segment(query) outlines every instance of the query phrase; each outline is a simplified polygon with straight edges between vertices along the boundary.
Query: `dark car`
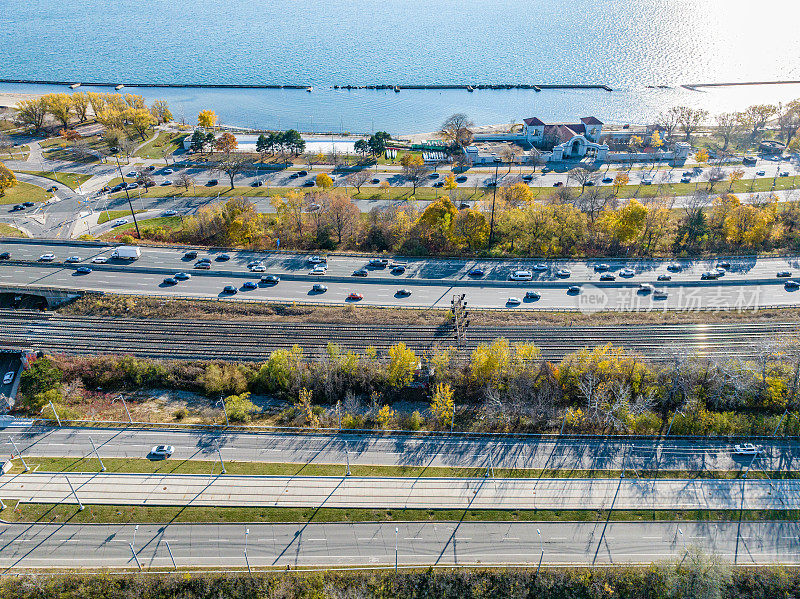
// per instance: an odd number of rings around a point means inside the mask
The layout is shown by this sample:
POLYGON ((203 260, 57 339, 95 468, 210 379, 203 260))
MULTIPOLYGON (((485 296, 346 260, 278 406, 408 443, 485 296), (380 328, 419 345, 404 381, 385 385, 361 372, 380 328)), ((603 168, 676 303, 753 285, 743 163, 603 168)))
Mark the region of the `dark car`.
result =
POLYGON ((533 175, 531 174, 525 174, 527 175, 523 175, 522 178, 525 181, 530 181, 533 179, 533 175))
POLYGON ((405 297, 410 296, 412 292, 408 289, 404 288, 396 291, 395 295, 401 297, 405 297))
POLYGON ((25 207, 21 204, 17 204, 12 207, 11 211, 21 211, 25 209, 25 207))
POLYGON ((92 272, 91 268, 87 266, 82 266, 78 268, 77 267, 76 272, 78 274, 88 274, 92 272))
POLYGON ((553 187, 561 187, 565 184, 561 181, 556 181, 558 182, 553 183, 553 187))
POLYGON ((715 280, 719 278, 720 274, 716 271, 708 271, 701 274, 701 280, 715 280))
POLYGON ((198 254, 197 251, 191 250, 184 253, 183 258, 187 260, 192 260, 196 258, 198 254))
POLYGON ((525 299, 528 300, 534 301, 538 300, 542 297, 541 296, 539 292, 532 290, 530 290, 525 293, 525 299))
POLYGON ((390 271, 394 274, 401 274, 405 272, 407 268, 403 265, 394 265, 390 271))
POLYGON ((352 274, 352 276, 363 277, 367 277, 368 275, 368 271, 364 268, 363 268, 355 270, 352 274))
POLYGON ((296 172, 292 172, 289 176, 290 179, 298 178, 300 176, 299 172, 295 171, 296 172))
POLYGON ((434 183, 433 186, 434 187, 438 188, 443 187, 444 183, 443 181, 439 180, 434 183))
POLYGON ((163 284, 168 285, 175 285, 179 282, 173 277, 168 277, 163 280, 163 284))
POLYGON ((777 277, 782 278, 787 278, 792 276, 792 272, 787 270, 783 270, 785 271, 781 271, 777 272, 777 277))
POLYGON ((9 252, 3 252, 1 253, 0 254, 0 260, 9 260, 10 258, 11 257, 9 252))
POLYGON ((231 285, 227 285, 223 288, 222 292, 226 294, 235 294, 237 293, 237 289, 235 286, 231 285))
POLYGON ((256 180, 251 183, 252 188, 253 187, 258 187, 263 186, 263 181, 257 180, 256 180))
POLYGON ((256 282, 252 281, 247 281, 243 284, 242 288, 246 290, 251 290, 255 289, 259 286, 256 282))
POLYGON ((308 171, 306 170, 302 170, 298 172, 298 176, 304 177, 308 175, 308 171))
POLYGON ((671 281, 672 278, 671 275, 667 274, 659 274, 657 278, 658 281, 671 281))
POLYGON ((53 193, 57 191, 58 191, 59 188, 56 186, 52 186, 47 189, 48 192, 53 193))
POLYGON ((372 179, 371 180, 371 184, 378 184, 380 183, 380 179, 378 178, 374 178, 372 179))
POLYGON ((34 202, 28 201, 26 201, 21 204, 25 207, 32 207, 35 205, 34 202))
POLYGON ((602 180, 602 182, 608 184, 613 183, 614 179, 611 177, 604 177, 602 180))
POLYGON ((219 183, 217 179, 211 179, 207 181, 206 186, 215 186, 219 183))
POLYGON ((469 276, 476 276, 474 277, 484 276, 485 272, 483 269, 477 267, 472 269, 468 272, 469 276))
POLYGON ((719 261, 717 265, 718 268, 730 269, 731 265, 730 262, 726 261, 719 261))
POLYGON ((467 176, 465 175, 461 175, 457 177, 456 178, 456 182, 462 183, 467 181, 467 176))
POLYGON ((222 262, 230 260, 230 255, 224 253, 219 255, 214 260, 222 262))
POLYGON ((603 273, 600 277, 600 281, 613 281, 617 278, 611 273, 603 273))
POLYGON ((578 286, 570 286, 567 291, 568 294, 580 294, 581 290, 582 289, 578 286))
POLYGON ((260 283, 263 284, 277 284, 280 280, 280 278, 276 275, 265 275, 260 278, 260 283))

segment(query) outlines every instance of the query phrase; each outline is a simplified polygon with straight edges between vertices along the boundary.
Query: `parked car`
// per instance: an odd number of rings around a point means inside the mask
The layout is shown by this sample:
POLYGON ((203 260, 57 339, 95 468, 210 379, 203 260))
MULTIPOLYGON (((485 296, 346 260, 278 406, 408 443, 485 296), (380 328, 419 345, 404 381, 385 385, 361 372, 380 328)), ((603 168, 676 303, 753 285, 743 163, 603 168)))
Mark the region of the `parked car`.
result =
POLYGON ((167 210, 163 212, 163 216, 165 217, 169 217, 178 215, 178 212, 175 210, 167 210))
POLYGON ((120 218, 113 221, 113 225, 114 227, 124 225, 129 223, 129 220, 126 218, 120 218))
POLYGON ((59 188, 56 186, 52 186, 48 188, 47 187, 47 192, 53 193, 57 192, 59 188))
POLYGON ((484 269, 478 267, 474 267, 469 271, 468 275, 471 276, 476 277, 480 277, 484 276, 485 272, 484 269))
POLYGON ((133 190, 133 189, 137 189, 139 186, 139 184, 134 182, 135 183, 128 183, 126 187, 126 189, 133 190))
POLYGON ((219 183, 220 182, 216 179, 211 179, 207 181, 206 186, 217 186, 219 183))
POLYGON ((604 177, 602 180, 603 183, 608 184, 613 183, 614 179, 611 177, 604 177))
POLYGON ((258 187, 263 186, 263 181, 259 180, 254 180, 251 184, 252 187, 258 187))
POLYGON ((13 206, 11 210, 13 212, 18 211, 22 211, 26 208, 21 204, 17 204, 13 206))
POLYGON ((467 176, 465 175, 459 175, 456 179, 457 182, 462 183, 467 181, 467 176))
POLYGON ((173 185, 173 181, 169 179, 166 179, 160 183, 163 186, 168 186, 173 185))
POLYGON ((766 174, 764 170, 760 170, 756 172, 757 177, 758 176, 765 176, 765 174, 766 174))
POLYGON ((30 201, 26 201, 21 204, 25 207, 32 207, 35 205, 34 202, 30 201))
POLYGON ((561 187, 565 184, 561 181, 558 181, 553 183, 553 187, 561 187))
POLYGON ((688 177, 682 177, 680 180, 681 183, 690 183, 691 181, 692 180, 688 177))
POLYGON ((397 264, 392 266, 391 271, 393 274, 402 274, 406 271, 406 267, 405 266, 400 264, 397 264))

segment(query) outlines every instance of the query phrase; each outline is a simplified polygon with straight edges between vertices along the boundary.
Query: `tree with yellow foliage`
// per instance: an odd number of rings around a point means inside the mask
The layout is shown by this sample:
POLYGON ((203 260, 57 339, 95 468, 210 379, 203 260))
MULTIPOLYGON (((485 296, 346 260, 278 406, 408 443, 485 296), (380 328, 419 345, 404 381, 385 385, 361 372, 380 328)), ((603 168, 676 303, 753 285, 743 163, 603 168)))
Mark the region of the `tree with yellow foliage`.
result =
POLYGON ((143 141, 146 139, 146 133, 157 123, 150 111, 145 108, 130 108, 124 114, 126 119, 130 125, 140 136, 143 141))
POLYGON ((430 407, 431 412, 442 427, 449 427, 453 425, 454 402, 454 393, 449 384, 443 383, 438 383, 435 387, 432 397, 430 407))
POLYGON ((402 342, 389 347, 389 353, 390 361, 388 367, 387 377, 389 384, 398 389, 407 386, 413 379, 414 374, 419 365, 419 360, 414 351, 409 348, 402 342))
POLYGON ((47 112, 54 118, 61 123, 64 128, 68 128, 69 123, 71 119, 71 114, 73 105, 69 95, 64 93, 60 94, 49 94, 44 97, 47 107, 47 112))
POLYGON ((158 124, 162 124, 170 122, 173 120, 173 116, 166 101, 162 100, 155 100, 151 105, 150 109, 151 113, 156 120, 158 124))
POLYGON ((14 173, 9 169, 0 161, 0 198, 5 194, 5 190, 17 185, 18 182, 16 178, 14 173))
POLYGON ((389 405, 383 405, 378 412, 376 419, 379 428, 385 430, 389 430, 394 428, 396 421, 396 413, 389 405))
POLYGON ((654 150, 658 151, 665 145, 660 135, 658 130, 654 130, 650 138, 650 145, 654 150))
POLYGON ((29 126, 33 128, 34 132, 38 132, 42 129, 47 113, 47 103, 44 97, 27 100, 22 100, 15 105, 17 123, 24 126, 29 126))
POLYGON ((71 95, 72 108, 77 117, 80 122, 86 121, 89 103, 89 99, 86 93, 82 92, 78 92, 71 95))
POLYGON ((628 245, 634 243, 638 238, 643 228, 647 214, 647 208, 641 204, 638 200, 632 199, 625 205, 615 211, 609 210, 605 211, 601 216, 598 223, 608 231, 616 241, 622 245, 628 245))
POLYGON ((415 153, 407 152, 400 159, 403 175, 405 179, 413 184, 412 194, 416 192, 416 188, 423 180, 429 170, 425 164, 421 155, 415 153))
POLYGON ((453 239, 457 245, 466 245, 468 252, 484 246, 488 238, 489 230, 489 226, 483 213, 473 209, 465 209, 458 212, 454 221, 453 234, 453 239))
POLYGON ((451 173, 451 174, 447 175, 444 181, 444 189, 448 191, 454 191, 458 186, 455 175, 451 173))
POLYGON ((198 118, 198 126, 209 129, 214 127, 216 124, 218 119, 214 111, 209 109, 199 111, 198 118))
POLYGON ((745 174, 744 170, 740 169, 735 169, 729 173, 730 184, 729 187, 729 192, 732 191, 732 188, 735 183, 743 178, 745 174))
POLYGON ((531 188, 525 183, 520 181, 510 186, 502 186, 499 190, 499 196, 503 204, 511 208, 519 208, 533 201, 534 197, 531 188))
POLYGON ((629 175, 625 173, 620 171, 615 175, 613 183, 614 189, 614 195, 617 196, 621 187, 628 185, 630 180, 629 175))
POLYGON ((318 188, 326 190, 332 187, 333 181, 331 177, 326 172, 322 172, 316 175, 315 181, 318 188))
POLYGON ((304 424, 308 427, 314 429, 319 428, 320 424, 319 417, 314 413, 312 401, 312 391, 303 387, 299 392, 298 400, 295 404, 295 408, 302 416, 304 420, 304 424))

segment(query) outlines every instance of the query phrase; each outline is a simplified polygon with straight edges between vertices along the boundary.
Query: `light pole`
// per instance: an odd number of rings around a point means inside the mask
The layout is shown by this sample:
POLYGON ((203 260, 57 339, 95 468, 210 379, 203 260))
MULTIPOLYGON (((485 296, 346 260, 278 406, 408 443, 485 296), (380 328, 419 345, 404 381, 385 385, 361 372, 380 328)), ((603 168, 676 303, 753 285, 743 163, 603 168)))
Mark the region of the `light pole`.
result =
POLYGON ((226 423, 226 427, 229 426, 229 419, 224 399, 221 396, 217 404, 222 406, 225 416, 226 423))
POLYGON ((216 441, 215 439, 216 445, 216 447, 220 463, 222 468, 221 472, 222 474, 226 474, 226 470, 224 464, 221 453, 221 449, 220 444, 218 438, 216 441))
POLYGON ((493 183, 493 194, 491 214, 490 225, 490 230, 488 242, 490 248, 493 240, 494 223, 495 215, 495 203, 498 180, 499 159, 496 158, 495 161, 496 168, 495 175, 493 183))
POLYGON ((23 465, 25 473, 26 471, 27 473, 30 469, 23 458, 14 441, 13 438, 9 437, 9 441, 12 445, 14 449, 14 451, 20 459, 23 465))
POLYGON ((346 462, 346 471, 345 476, 351 476, 350 466, 349 459, 349 441, 345 440, 346 462))
POLYGON ((398 568, 398 534, 399 530, 398 527, 395 527, 395 574, 397 574, 398 568))
POLYGON ((685 536, 681 528, 678 528, 678 531, 681 537, 681 539, 683 544, 684 552, 686 552, 686 547, 685 536))
POLYGON ((124 407, 126 413, 129 419, 129 423, 133 423, 131 415, 127 407, 124 397, 125 396, 121 394, 112 400, 112 403, 118 399, 120 399, 124 407))
POLYGON ((252 573, 247 552, 247 545, 249 533, 249 528, 246 528, 245 535, 244 555, 246 563, 248 569, 248 573, 252 574, 252 573))
POLYGON ((135 525, 133 532, 133 538, 131 544, 133 546, 135 546, 136 535, 138 531, 139 527, 138 523, 137 525, 135 525))
POLYGON ((105 467, 97 449, 91 437, 89 437, 89 440, 92 446, 94 452, 100 463, 101 467, 101 471, 104 472, 106 471, 106 467, 105 467))
MULTIPOLYGON (((128 192, 127 185, 124 185, 124 189, 131 213, 137 234, 137 238, 141 239, 141 237, 133 206, 128 192)), ((119 173, 123 183, 124 184, 124 178, 119 160, 118 153, 115 156, 119 173)))

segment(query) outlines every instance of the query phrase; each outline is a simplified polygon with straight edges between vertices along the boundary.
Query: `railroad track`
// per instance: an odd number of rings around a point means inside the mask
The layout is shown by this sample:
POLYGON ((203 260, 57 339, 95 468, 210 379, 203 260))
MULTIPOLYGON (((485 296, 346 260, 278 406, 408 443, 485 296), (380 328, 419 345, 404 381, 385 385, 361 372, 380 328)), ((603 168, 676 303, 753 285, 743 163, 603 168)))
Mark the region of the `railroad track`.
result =
MULTIPOLYGON (((292 323, 168 319, 150 320, 126 318, 62 316, 48 313, 0 311, 0 347, 40 349, 52 353, 79 354, 126 353, 143 357, 185 359, 220 359, 240 361, 264 361, 273 350, 299 345, 310 358, 322 355, 329 342, 359 352, 372 345, 382 354, 393 344, 402 341, 418 352, 457 345, 450 325, 437 326, 292 323)), ((583 348, 610 343, 627 348, 653 360, 670 360, 676 348, 684 352, 725 357, 752 357, 760 344, 767 341, 796 339, 797 323, 752 322, 748 323, 651 325, 470 327, 461 349, 468 352, 478 345, 502 337, 510 341, 535 343, 547 358, 556 359, 583 348)))

